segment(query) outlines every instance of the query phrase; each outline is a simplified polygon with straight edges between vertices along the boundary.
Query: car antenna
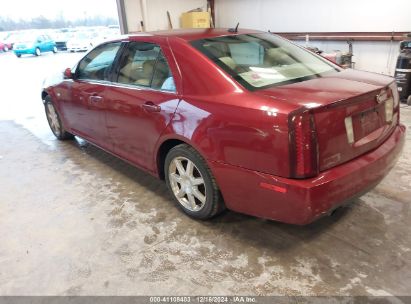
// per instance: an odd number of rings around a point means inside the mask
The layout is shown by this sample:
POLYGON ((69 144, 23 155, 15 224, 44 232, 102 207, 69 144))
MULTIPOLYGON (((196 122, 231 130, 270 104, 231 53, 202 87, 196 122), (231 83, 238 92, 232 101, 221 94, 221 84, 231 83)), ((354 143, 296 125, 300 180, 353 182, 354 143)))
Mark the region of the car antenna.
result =
POLYGON ((238 22, 235 28, 230 28, 229 27, 228 32, 233 33, 234 33, 238 32, 239 22, 238 22))

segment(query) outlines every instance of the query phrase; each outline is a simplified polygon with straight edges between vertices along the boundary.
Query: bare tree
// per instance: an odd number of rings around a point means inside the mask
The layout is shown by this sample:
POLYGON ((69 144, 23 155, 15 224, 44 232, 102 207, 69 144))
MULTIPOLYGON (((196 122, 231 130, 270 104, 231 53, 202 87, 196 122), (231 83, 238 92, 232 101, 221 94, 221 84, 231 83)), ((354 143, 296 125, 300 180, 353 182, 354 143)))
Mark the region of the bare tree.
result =
POLYGON ((7 31, 27 29, 34 29, 57 28, 62 28, 78 26, 105 26, 113 24, 118 24, 118 19, 113 17, 100 16, 98 15, 89 17, 85 15, 84 18, 72 20, 65 19, 63 13, 62 12, 54 19, 49 19, 41 15, 31 19, 32 20, 27 20, 21 19, 17 20, 6 17, 0 17, 0 31, 7 31))

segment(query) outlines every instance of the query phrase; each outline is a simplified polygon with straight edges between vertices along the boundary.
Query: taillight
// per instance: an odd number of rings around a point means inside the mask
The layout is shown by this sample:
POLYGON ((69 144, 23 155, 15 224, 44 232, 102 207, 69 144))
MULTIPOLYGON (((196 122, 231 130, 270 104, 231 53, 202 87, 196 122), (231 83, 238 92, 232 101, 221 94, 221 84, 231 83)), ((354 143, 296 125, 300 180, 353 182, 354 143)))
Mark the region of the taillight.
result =
POLYGON ((385 101, 385 106, 384 104, 385 110, 386 123, 387 122, 392 122, 393 118, 394 103, 394 99, 391 97, 385 101))
POLYGON ((318 157, 318 145, 313 114, 308 110, 291 114, 289 121, 289 126, 290 134, 289 138, 290 148, 290 160, 291 178, 306 178, 315 176, 319 174, 318 157))
POLYGON ((394 109, 398 107, 399 103, 399 95, 397 85, 394 81, 389 87, 390 89, 390 95, 392 96, 393 100, 393 105, 394 109))
POLYGON ((391 122, 395 125, 398 124, 399 120, 399 102, 400 100, 397 86, 396 82, 394 82, 389 85, 389 95, 391 100, 386 102, 385 108, 386 116, 386 120, 387 122, 391 122))

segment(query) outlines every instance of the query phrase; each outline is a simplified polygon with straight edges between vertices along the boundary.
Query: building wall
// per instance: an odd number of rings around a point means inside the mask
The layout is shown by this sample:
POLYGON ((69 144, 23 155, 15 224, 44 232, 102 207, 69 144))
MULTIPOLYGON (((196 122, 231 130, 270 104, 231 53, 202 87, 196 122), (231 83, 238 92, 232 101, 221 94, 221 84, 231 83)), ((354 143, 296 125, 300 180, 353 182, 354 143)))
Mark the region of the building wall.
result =
POLYGON ((411 0, 349 0, 341 1, 319 0, 306 1, 298 0, 215 0, 216 10, 216 20, 222 26, 233 26, 238 20, 242 26, 249 26, 263 30, 280 31, 358 31, 411 31, 411 0))
POLYGON ((141 1, 137 0, 125 0, 124 2, 126 15, 127 17, 127 23, 128 31, 131 32, 136 32, 141 31, 140 21, 144 20, 143 19, 143 14, 141 5, 141 1))
POLYGON ((148 21, 148 28, 151 30, 164 30, 168 29, 167 10, 170 14, 174 30, 180 28, 180 18, 181 14, 185 12, 199 7, 206 11, 207 7, 207 0, 147 0, 148 21))
POLYGON ((168 24, 167 11, 169 11, 174 30, 180 28, 180 17, 182 13, 199 7, 206 10, 207 6, 207 0, 124 0, 125 10, 129 33, 141 31, 140 21, 146 19, 144 23, 146 31, 164 30, 168 30, 168 24), (144 11, 144 7, 146 4, 146 14, 144 11))
MULTIPOLYGON (((318 0, 310 1, 290 0, 215 0, 216 27, 233 27, 240 21, 240 27, 245 28, 259 29, 265 31, 269 30, 273 32, 310 32, 339 31, 343 32, 382 31, 411 31, 411 0, 395 0, 388 2, 384 0, 352 0, 340 1, 318 0)), ((354 42, 354 60, 358 69, 393 75, 395 64, 395 60, 398 55, 398 42, 354 42)), ((327 52, 335 50, 349 51, 346 42, 312 41, 309 46, 316 46, 327 52)), ((300 43, 305 45, 305 41, 300 43)))

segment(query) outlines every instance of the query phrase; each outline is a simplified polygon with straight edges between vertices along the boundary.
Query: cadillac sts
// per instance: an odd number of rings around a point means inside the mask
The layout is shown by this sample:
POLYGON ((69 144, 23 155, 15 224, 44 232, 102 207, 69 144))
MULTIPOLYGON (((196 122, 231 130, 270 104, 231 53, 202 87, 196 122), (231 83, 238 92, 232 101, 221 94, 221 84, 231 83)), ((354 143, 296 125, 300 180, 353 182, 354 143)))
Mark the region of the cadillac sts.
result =
POLYGON ((156 32, 127 36, 101 44, 90 51, 72 68, 68 68, 58 77, 52 77, 45 81, 41 95, 51 130, 58 139, 65 140, 78 136, 165 181, 177 205, 190 216, 199 219, 211 218, 226 208, 258 217, 295 224, 307 224, 327 214, 373 188, 393 167, 404 145, 405 127, 400 124, 399 99, 396 85, 393 78, 377 74, 342 68, 327 60, 274 34, 250 30, 199 29, 156 32))

